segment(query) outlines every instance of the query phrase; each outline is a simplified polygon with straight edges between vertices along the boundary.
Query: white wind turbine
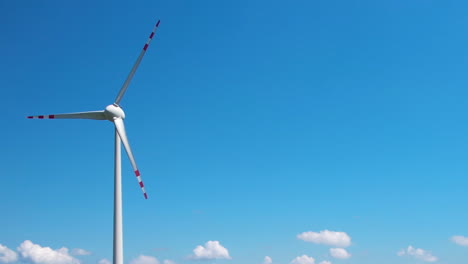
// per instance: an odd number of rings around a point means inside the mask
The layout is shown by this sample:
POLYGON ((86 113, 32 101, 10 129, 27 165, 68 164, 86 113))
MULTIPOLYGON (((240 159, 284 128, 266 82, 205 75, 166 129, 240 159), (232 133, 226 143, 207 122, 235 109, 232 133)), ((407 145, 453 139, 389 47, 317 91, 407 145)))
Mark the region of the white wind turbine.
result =
POLYGON ((140 174, 130 147, 125 130, 124 124, 125 114, 119 104, 149 45, 159 25, 159 19, 154 28, 129 74, 118 94, 113 104, 107 106, 105 110, 97 111, 71 113, 63 114, 28 116, 29 119, 82 119, 105 120, 113 122, 115 126, 115 146, 114 183, 114 219, 113 264, 123 264, 123 244, 122 221, 122 204, 121 181, 121 142, 123 144, 145 198, 146 200, 148 197, 141 179, 140 174))

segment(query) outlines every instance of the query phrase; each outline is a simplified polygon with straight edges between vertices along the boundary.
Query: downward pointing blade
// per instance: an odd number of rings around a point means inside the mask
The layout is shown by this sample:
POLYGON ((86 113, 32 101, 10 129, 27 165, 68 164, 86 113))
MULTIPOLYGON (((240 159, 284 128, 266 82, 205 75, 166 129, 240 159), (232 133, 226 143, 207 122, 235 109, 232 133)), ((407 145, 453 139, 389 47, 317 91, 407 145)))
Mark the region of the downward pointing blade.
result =
POLYGON ((117 118, 113 120, 115 127, 124 146, 131 163, 132 166, 138 181, 141 189, 142 189, 145 199, 149 198, 148 197, 144 187, 144 185, 141 179, 140 173, 137 166, 130 147, 126 133, 123 120, 121 118, 117 118))

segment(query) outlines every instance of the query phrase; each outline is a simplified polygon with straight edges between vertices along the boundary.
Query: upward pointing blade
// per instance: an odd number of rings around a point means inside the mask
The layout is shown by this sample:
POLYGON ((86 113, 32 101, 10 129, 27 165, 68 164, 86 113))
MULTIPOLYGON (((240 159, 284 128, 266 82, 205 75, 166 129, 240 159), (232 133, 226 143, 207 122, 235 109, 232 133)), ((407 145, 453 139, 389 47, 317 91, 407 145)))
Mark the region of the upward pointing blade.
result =
POLYGON ((127 138, 123 120, 121 118, 117 118, 113 120, 115 127, 124 146, 136 176, 143 193, 146 200, 148 197, 146 192, 138 169, 134 158, 127 138))
POLYGON ((160 21, 159 19, 143 48, 133 67, 130 72, 127 78, 117 96, 115 100, 115 104, 119 105, 120 102, 123 96, 126 91, 129 84, 133 77, 150 43, 159 25, 160 21))

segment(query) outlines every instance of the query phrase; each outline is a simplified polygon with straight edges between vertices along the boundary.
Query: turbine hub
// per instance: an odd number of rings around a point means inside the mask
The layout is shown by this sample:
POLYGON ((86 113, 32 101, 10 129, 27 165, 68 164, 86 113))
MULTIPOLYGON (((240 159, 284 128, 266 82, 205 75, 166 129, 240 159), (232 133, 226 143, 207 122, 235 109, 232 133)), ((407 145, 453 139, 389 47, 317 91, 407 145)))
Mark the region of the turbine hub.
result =
POLYGON ((104 113, 106 117, 109 121, 112 121, 117 118, 125 119, 125 114, 122 108, 117 105, 113 104, 111 105, 109 105, 105 108, 104 113))

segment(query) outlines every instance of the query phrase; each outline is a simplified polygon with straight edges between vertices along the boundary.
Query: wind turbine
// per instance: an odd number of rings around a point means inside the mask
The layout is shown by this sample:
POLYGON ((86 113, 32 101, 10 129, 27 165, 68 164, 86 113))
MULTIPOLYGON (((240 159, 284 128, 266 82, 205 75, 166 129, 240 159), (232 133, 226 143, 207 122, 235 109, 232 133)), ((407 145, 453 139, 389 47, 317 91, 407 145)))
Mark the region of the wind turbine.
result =
POLYGON ((129 74, 118 94, 113 104, 107 106, 105 110, 73 113, 32 116, 28 116, 29 119, 80 119, 107 120, 113 122, 115 126, 114 183, 114 219, 113 264, 123 264, 123 243, 122 220, 122 203, 121 180, 121 142, 123 144, 145 199, 149 198, 148 197, 137 166, 128 141, 124 125, 125 114, 119 104, 129 85, 159 25, 159 19, 154 28, 129 74))

